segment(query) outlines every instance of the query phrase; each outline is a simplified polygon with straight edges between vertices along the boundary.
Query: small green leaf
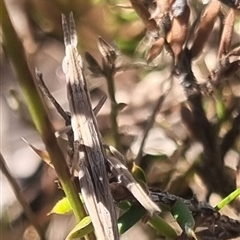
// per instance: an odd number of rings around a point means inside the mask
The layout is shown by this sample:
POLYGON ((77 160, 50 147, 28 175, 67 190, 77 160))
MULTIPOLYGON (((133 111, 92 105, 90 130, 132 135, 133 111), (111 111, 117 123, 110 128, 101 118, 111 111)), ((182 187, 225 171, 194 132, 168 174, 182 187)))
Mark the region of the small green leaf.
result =
MULTIPOLYGON (((64 197, 64 198, 58 201, 53 208, 48 215, 55 213, 55 214, 59 214, 61 215, 66 214, 72 211, 72 208, 67 197, 64 197)), ((79 194, 79 196, 83 204, 84 204, 84 199, 83 199, 81 194, 79 194)))
POLYGON ((187 223, 185 226, 185 231, 188 236, 194 238, 195 240, 199 240, 198 239, 194 231, 191 227, 187 226, 189 225, 187 223))
POLYGON ((117 202, 117 207, 122 210, 126 210, 125 211, 129 209, 131 206, 130 202, 125 200, 126 201, 122 201, 118 203, 117 202))
POLYGON ((154 216, 150 218, 148 222, 150 225, 151 226, 155 229, 165 237, 167 238, 174 239, 177 237, 177 233, 175 231, 164 219, 159 216, 154 216))
POLYGON ((68 197, 64 197, 64 198, 58 201, 48 215, 55 213, 56 214, 62 214, 60 215, 66 214, 72 211, 72 209, 68 199, 66 198, 68 197))
POLYGON ((146 210, 140 205, 132 205, 129 209, 129 210, 124 213, 118 220, 118 225, 119 233, 122 234, 126 232, 128 230, 135 224, 146 214, 146 210))
POLYGON ((131 169, 132 174, 137 181, 139 180, 145 183, 146 183, 146 176, 142 168, 137 165, 134 163, 133 164, 132 171, 131 169))
POLYGON ((90 216, 87 216, 81 220, 72 230, 68 235, 66 238, 66 240, 69 240, 75 238, 79 238, 83 237, 88 234, 94 230, 91 220, 90 216))
POLYGON ((190 235, 193 236, 192 231, 195 225, 195 221, 190 211, 186 205, 182 200, 177 200, 173 206, 171 210, 171 212, 178 223, 182 229, 183 230, 189 235, 189 233, 191 233, 190 235))
POLYGON ((219 120, 221 120, 225 118, 226 112, 226 108, 224 104, 224 102, 222 97, 223 96, 218 93, 217 92, 215 96, 216 106, 216 112, 219 120))
POLYGON ((226 197, 221 201, 219 202, 215 208, 218 211, 223 208, 223 207, 227 205, 239 196, 240 196, 240 188, 237 189, 226 197))

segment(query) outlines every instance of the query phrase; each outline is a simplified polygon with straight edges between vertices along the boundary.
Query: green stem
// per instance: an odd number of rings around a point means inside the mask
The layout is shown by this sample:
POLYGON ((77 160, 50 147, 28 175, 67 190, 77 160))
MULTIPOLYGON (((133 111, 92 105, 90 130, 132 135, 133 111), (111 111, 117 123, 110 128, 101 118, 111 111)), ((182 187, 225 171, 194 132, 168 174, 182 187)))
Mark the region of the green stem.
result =
POLYGON ((118 113, 118 107, 115 96, 115 88, 114 79, 112 73, 112 72, 110 73, 105 75, 107 81, 108 91, 110 97, 111 103, 111 110, 110 114, 111 124, 111 128, 115 147, 121 152, 121 148, 120 135, 119 135, 117 119, 118 113))
POLYGON ((69 170, 65 161, 64 156, 58 144, 54 134, 54 130, 46 111, 44 104, 42 100, 34 83, 34 79, 30 71, 27 61, 25 52, 21 42, 16 33, 14 29, 8 14, 5 4, 4 0, 0 0, 0 3, 2 7, 2 16, 0 19, 0 23, 2 27, 3 37, 3 43, 4 49, 9 59, 18 79, 21 88, 26 99, 26 102, 34 123, 45 145, 51 159, 53 165, 58 175, 60 182, 65 193, 72 207, 75 216, 77 221, 78 222, 86 216, 86 211, 85 213, 84 207, 79 197, 75 186, 71 180, 69 170))

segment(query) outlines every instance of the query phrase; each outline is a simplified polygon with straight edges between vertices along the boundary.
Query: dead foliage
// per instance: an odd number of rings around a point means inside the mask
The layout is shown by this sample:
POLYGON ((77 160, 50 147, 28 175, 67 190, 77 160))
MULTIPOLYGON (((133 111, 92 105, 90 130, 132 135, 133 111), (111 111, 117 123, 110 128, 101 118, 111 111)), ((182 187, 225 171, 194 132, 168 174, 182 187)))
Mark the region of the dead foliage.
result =
MULTIPOLYGON (((198 239, 235 239, 240 236, 240 220, 219 211, 210 204, 210 198, 214 193, 223 198, 240 187, 240 159, 239 155, 240 147, 240 99, 239 90, 240 44, 234 38, 235 32, 234 28, 238 20, 240 8, 240 1, 216 0, 211 0, 200 8, 194 5, 194 1, 180 0, 130 0, 131 6, 145 27, 144 38, 148 40, 147 50, 144 57, 144 63, 119 61, 119 51, 109 42, 99 36, 97 44, 101 62, 87 51, 85 55, 85 60, 88 68, 86 76, 105 78, 110 101, 109 106, 110 117, 103 116, 103 140, 106 135, 117 149, 109 145, 103 144, 107 159, 105 163, 109 179, 110 187, 115 203, 127 202, 135 205, 139 197, 136 190, 130 183, 135 181, 129 171, 138 179, 137 190, 146 191, 152 199, 145 200, 160 204, 170 209, 178 201, 184 202, 194 218, 195 223, 190 234, 187 228, 183 228, 175 239, 182 240, 193 239, 196 235, 198 239), (123 102, 118 102, 116 96, 118 90, 114 83, 118 75, 125 73, 129 70, 144 73, 158 71, 162 74, 159 78, 159 88, 150 90, 145 96, 151 96, 153 90, 159 91, 158 98, 149 102, 141 94, 136 97, 146 102, 146 109, 137 114, 137 110, 123 102), (183 93, 185 100, 172 98, 170 105, 168 98, 176 84, 183 93), (237 162, 230 167, 225 164, 230 152, 237 154, 237 162), (214 51, 214 59, 216 63, 214 67, 205 58, 207 51, 214 51), (195 152, 196 143, 202 147, 199 153, 194 153, 194 159, 189 160, 187 156, 192 148, 195 152), (178 124, 174 127, 175 120, 168 121, 169 116, 179 117, 178 124), (207 70, 200 77, 196 69, 203 69, 207 70), (180 136, 176 130, 176 126, 185 133, 180 136), (196 68, 197 60, 202 64, 203 68, 196 68), (203 198, 200 188, 204 188, 205 193, 203 198), (158 129, 161 136, 156 135, 155 129, 158 129), (126 117, 124 124, 118 122, 126 117), (134 142, 138 148, 134 152, 134 142), (203 199, 198 200, 195 193, 203 199), (198 185, 198 191, 193 187, 198 185)), ((73 156, 73 135, 70 125, 71 117, 53 97, 43 81, 42 74, 36 71, 37 84, 44 94, 50 101, 64 120, 66 127, 56 132, 56 137, 61 137, 66 133, 69 146, 64 148, 68 166, 73 178, 76 174, 74 165, 70 160, 73 156)), ((51 161, 47 152, 37 149, 33 144, 26 142, 46 163, 52 167, 51 161)), ((239 215, 240 211, 240 201, 237 199, 229 205, 233 212, 239 215)), ((96 116, 106 100, 105 95, 92 111, 96 116)), ((164 239, 160 232, 154 231, 155 238, 164 239)), ((142 220, 145 224, 149 217, 145 214, 142 220)), ((149 81, 142 87, 148 89, 149 81)), ((93 87, 96 92, 100 89, 93 87)), ((128 85, 124 90, 128 92, 128 85)))

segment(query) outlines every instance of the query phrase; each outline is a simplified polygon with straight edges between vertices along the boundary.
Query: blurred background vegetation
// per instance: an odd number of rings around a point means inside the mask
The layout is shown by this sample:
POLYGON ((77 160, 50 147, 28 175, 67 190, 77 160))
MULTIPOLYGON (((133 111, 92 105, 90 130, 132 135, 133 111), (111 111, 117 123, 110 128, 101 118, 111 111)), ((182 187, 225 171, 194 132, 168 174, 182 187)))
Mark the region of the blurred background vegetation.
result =
MULTIPOLYGON (((239 67, 232 70, 215 90, 214 95, 203 95, 202 106, 214 132, 205 134, 200 120, 193 131, 190 120, 188 96, 186 95, 179 79, 172 77, 172 59, 165 49, 151 64, 146 64, 146 53, 152 44, 146 37, 146 29, 143 22, 132 8, 129 1, 111 0, 93 0, 89 1, 77 0, 68 1, 64 0, 47 1, 33 0, 7 0, 6 5, 14 27, 24 47, 30 69, 33 75, 36 67, 41 72, 48 88, 64 109, 68 110, 65 77, 62 71, 62 61, 64 54, 63 37, 61 23, 61 14, 74 13, 79 41, 78 48, 83 57, 86 50, 100 62, 101 58, 97 45, 99 35, 117 49, 119 54, 116 64, 119 69, 114 78, 116 101, 128 105, 118 115, 121 151, 126 156, 130 169, 133 160, 137 158, 142 139, 151 119, 153 120, 149 133, 137 162, 146 172, 148 186, 160 188, 178 196, 190 199, 195 193, 198 200, 209 202, 213 207, 224 197, 240 186, 239 162, 240 158, 239 116, 240 108, 240 74, 239 67), (225 146, 224 163, 220 170, 214 166, 214 161, 204 162, 206 146, 198 139, 211 143, 219 154, 225 146), (159 100, 167 91, 168 87, 172 87, 164 100, 159 104, 157 111, 153 112, 159 100), (226 138, 232 128, 235 132, 226 138), (209 142, 208 135, 214 140, 209 142), (203 138, 197 134, 204 134, 203 138)), ((36 214, 37 220, 46 233, 48 239, 64 239, 74 225, 74 218, 70 215, 65 216, 47 215, 57 201, 62 198, 63 194, 54 181, 57 177, 55 172, 42 162, 20 138, 23 138, 40 149, 45 149, 34 126, 25 103, 25 99, 19 86, 18 76, 14 74, 7 53, 2 45, 1 52, 1 152, 5 159, 12 175, 16 178, 25 198, 36 214)), ((1 239, 38 239, 30 226, 4 175, 1 175, 1 239)), ((211 34, 200 55, 191 65, 198 84, 205 84, 218 65, 217 54, 224 16, 220 16, 216 21, 211 34)), ((107 81, 102 77, 92 75, 85 61, 85 71, 91 92, 93 106, 97 104, 102 92, 107 93, 107 81)), ((110 119, 110 101, 108 100, 97 117, 99 127, 106 144, 114 144, 110 119)), ((149 226, 140 223, 123 235, 123 239, 162 239, 149 226)), ((47 110, 55 130, 63 128, 64 122, 50 102, 46 101, 47 110)), ((240 14, 236 10, 231 46, 239 46, 240 32, 240 14)), ((202 10, 205 1, 188 1, 191 9, 190 26, 202 10)), ((230 217, 240 220, 239 216, 240 208, 239 201, 224 208, 223 213, 230 217)), ((59 143, 66 155, 66 141, 59 139, 59 143)), ((223 13, 230 9, 223 5, 223 13)), ((17 50, 14 58, 19 57, 17 50)))

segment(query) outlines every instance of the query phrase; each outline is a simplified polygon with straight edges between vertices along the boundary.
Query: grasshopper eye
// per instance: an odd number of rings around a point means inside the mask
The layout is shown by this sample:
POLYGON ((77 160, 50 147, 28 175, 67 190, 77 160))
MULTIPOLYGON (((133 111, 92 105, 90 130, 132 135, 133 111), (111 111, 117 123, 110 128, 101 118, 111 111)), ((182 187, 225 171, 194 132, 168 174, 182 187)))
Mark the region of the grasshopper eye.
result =
POLYGON ((65 56, 62 62, 62 69, 65 74, 68 74, 69 70, 69 61, 67 57, 65 56))

